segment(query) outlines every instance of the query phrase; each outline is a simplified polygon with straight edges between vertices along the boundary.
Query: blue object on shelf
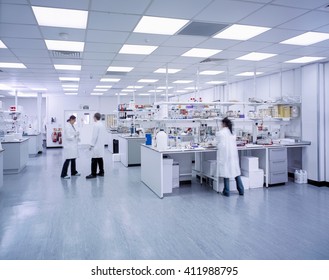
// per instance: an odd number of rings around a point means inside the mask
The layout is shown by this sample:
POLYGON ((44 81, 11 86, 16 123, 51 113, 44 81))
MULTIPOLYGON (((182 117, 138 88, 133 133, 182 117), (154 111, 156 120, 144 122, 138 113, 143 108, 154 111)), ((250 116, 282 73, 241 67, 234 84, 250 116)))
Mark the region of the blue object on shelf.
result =
POLYGON ((145 136, 146 141, 145 144, 148 145, 152 145, 152 134, 148 133, 146 133, 145 136))

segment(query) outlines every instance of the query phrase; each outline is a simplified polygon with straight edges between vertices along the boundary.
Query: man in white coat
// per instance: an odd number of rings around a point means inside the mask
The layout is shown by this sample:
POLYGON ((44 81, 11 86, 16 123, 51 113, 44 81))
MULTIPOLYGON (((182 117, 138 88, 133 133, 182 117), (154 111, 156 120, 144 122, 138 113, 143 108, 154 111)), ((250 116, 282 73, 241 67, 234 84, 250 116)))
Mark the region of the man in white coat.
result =
POLYGON ((222 129, 218 132, 217 137, 217 146, 218 176, 224 178, 224 188, 222 193, 225 197, 230 195, 229 180, 231 178, 235 178, 238 191, 240 195, 244 195, 244 189, 242 181, 240 176, 241 174, 239 163, 239 161, 235 135, 233 135, 232 128, 232 122, 227 117, 222 120, 222 129))
POLYGON ((104 161, 103 163, 104 152, 105 138, 104 140, 105 134, 105 128, 101 121, 100 122, 101 117, 101 113, 95 113, 94 115, 94 119, 95 123, 93 127, 92 137, 91 141, 90 148, 92 154, 91 165, 91 174, 87 176, 86 175, 86 179, 90 179, 95 178, 98 176, 104 176, 104 161), (97 165, 99 168, 99 173, 97 173, 97 165))
POLYGON ((76 159, 78 156, 78 151, 79 133, 74 126, 75 120, 76 122, 76 117, 72 114, 65 125, 64 132, 64 141, 63 146, 64 144, 63 154, 65 161, 63 165, 61 174, 61 178, 66 179, 70 179, 70 177, 67 173, 70 162, 71 162, 71 175, 74 176, 78 176, 82 175, 76 170, 76 159))

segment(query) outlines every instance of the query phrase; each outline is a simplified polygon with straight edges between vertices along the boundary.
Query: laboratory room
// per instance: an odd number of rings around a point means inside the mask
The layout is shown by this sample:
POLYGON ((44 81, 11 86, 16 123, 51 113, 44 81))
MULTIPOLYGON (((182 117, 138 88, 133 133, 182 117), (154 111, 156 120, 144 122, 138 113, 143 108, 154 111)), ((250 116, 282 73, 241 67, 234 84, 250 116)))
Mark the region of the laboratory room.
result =
POLYGON ((329 0, 323 0, 106 0, 2 0, 0 6, 0 260, 293 260, 329 260, 329 112, 329 0))

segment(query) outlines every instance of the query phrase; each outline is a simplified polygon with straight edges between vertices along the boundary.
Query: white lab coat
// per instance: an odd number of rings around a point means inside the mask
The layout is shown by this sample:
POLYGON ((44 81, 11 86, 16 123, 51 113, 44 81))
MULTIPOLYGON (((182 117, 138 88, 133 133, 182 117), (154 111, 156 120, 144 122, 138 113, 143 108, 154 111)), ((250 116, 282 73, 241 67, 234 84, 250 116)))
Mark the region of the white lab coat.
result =
POLYGON ((217 171, 219 177, 230 178, 234 178, 237 176, 241 175, 239 163, 238 152, 236 144, 236 136, 231 134, 230 130, 226 126, 216 133, 217 143, 217 159, 218 167, 217 171))
POLYGON ((93 129, 91 143, 91 154, 92 158, 100 158, 104 157, 105 134, 105 128, 102 122, 100 121, 96 121, 93 127, 93 129))
POLYGON ((64 159, 71 159, 78 158, 79 156, 78 152, 79 132, 75 129, 73 127, 68 121, 65 125, 64 129, 63 148, 64 146, 63 153, 64 159))

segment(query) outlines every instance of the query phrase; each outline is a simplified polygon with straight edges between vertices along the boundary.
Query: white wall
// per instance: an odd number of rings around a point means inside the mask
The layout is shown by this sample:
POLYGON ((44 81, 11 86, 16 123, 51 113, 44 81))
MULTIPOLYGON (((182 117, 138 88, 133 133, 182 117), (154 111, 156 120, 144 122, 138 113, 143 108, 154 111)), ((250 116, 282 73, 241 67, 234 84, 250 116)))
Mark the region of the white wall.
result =
POLYGON ((325 181, 329 183, 329 149, 328 145, 329 141, 329 109, 328 111, 329 105, 329 63, 325 63, 324 74, 324 109, 325 107, 324 114, 324 126, 325 130, 324 135, 324 154, 325 160, 324 164, 325 176, 325 181))

